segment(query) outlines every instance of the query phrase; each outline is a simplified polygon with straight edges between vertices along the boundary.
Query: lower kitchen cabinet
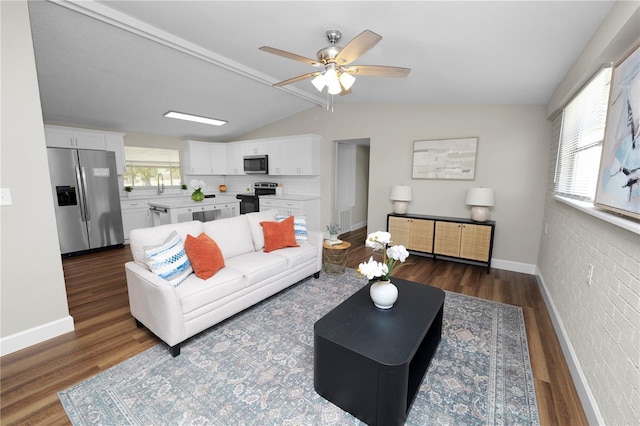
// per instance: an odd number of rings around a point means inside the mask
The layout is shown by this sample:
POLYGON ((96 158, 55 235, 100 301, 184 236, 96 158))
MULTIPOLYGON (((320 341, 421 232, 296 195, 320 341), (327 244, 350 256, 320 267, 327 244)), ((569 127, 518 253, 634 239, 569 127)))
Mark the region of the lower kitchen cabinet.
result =
POLYGON ((284 196, 261 196, 259 200, 260 211, 264 211, 272 209, 278 210, 276 214, 288 216, 305 216, 308 230, 317 231, 321 231, 320 226, 320 198, 312 198, 304 196, 284 196))
POLYGON ((387 227, 394 245, 403 245, 410 251, 416 254, 429 255, 435 258, 444 258, 451 260, 482 264, 487 266, 487 273, 490 269, 495 225, 494 220, 480 223, 469 219, 418 215, 405 215, 389 214, 387 220, 387 227))
POLYGON ((151 227, 148 200, 146 199, 137 199, 135 200, 121 200, 121 207, 123 227, 125 243, 129 243, 129 234, 131 230, 141 228, 151 227))

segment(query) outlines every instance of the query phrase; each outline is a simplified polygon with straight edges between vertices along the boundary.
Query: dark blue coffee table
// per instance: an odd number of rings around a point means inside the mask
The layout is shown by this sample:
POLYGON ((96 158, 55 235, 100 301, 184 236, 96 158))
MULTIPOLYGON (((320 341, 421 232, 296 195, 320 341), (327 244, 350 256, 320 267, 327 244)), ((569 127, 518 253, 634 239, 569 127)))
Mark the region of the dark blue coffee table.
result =
POLYGON ((369 295, 369 283, 314 324, 314 388, 321 396, 370 425, 402 425, 406 419, 413 401, 441 338, 443 308, 445 293, 440 289, 404 280, 393 278, 393 283, 398 287, 399 297, 393 308, 384 311, 374 306, 369 295))

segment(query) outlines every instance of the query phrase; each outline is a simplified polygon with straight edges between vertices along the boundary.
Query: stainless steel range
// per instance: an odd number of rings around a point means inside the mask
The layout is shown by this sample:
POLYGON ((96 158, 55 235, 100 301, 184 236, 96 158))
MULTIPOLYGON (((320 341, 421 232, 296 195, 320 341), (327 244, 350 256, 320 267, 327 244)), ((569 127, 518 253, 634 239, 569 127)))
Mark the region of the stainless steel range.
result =
POLYGON ((240 214, 244 214, 259 211, 259 195, 272 195, 276 193, 277 183, 271 182, 255 182, 253 186, 254 190, 254 194, 239 194, 235 197, 240 200, 240 214))

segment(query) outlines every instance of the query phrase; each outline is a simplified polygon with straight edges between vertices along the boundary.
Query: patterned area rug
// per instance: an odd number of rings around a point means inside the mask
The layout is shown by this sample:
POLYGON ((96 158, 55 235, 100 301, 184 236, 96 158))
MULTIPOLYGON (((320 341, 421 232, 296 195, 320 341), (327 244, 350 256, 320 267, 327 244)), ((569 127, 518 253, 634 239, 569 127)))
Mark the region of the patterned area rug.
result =
MULTIPOLYGON (((307 279, 187 341, 180 356, 172 358, 166 345, 160 344, 60 393, 59 397, 73 425, 159 425, 163 424, 178 425, 209 424, 220 425, 361 425, 360 421, 319 396, 313 388, 313 323, 367 283, 351 269, 341 276, 321 275, 320 279, 307 279)), ((521 308, 447 292, 444 311, 442 340, 422 383, 406 422, 407 425, 443 424, 532 425, 539 424, 537 405, 521 308)))

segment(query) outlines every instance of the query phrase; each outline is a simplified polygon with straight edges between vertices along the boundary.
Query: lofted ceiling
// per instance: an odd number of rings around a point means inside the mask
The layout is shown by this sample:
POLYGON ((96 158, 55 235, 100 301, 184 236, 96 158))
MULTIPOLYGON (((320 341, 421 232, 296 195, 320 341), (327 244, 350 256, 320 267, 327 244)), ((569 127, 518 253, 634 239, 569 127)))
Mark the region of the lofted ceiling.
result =
POLYGON ((325 30, 336 29, 343 33, 342 46, 367 28, 383 36, 383 40, 353 63, 360 65, 391 65, 413 69, 406 79, 359 76, 349 95, 333 97, 334 103, 519 104, 545 105, 615 2, 611 1, 347 1, 29 1, 29 7, 43 114, 45 123, 144 133, 211 141, 230 141, 245 133, 310 108, 325 108, 327 95, 316 91, 308 79, 278 89, 270 84, 316 70, 312 66, 260 51, 259 46, 267 45, 315 59, 318 50, 328 45, 325 30), (218 127, 163 118, 168 109, 227 120, 228 124, 218 127))

